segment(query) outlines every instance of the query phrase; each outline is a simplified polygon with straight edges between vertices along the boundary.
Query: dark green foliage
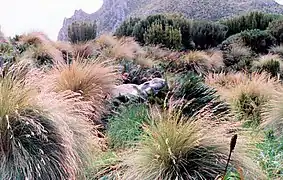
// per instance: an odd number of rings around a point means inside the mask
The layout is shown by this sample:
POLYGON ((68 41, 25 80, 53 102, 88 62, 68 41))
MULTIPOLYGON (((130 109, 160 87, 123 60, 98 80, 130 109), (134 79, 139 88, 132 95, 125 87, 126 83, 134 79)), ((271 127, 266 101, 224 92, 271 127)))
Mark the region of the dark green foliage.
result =
POLYGON ((278 20, 271 22, 268 27, 268 31, 277 39, 278 43, 282 43, 283 41, 283 19, 278 19, 278 20))
POLYGON ((212 22, 204 21, 195 21, 193 24, 192 31, 191 33, 192 39, 195 45, 195 48, 202 49, 206 49, 217 46, 219 44, 225 39, 227 31, 227 27, 221 24, 216 23, 212 22))
POLYGON ((269 23, 276 19, 280 17, 280 15, 271 14, 267 14, 262 12, 251 12, 244 15, 239 16, 222 21, 221 23, 227 26, 228 26, 228 28, 227 37, 241 32, 247 30, 257 29, 264 30, 268 27, 269 23))
POLYGON ((247 46, 251 48, 255 53, 267 53, 269 48, 275 45, 276 45, 276 39, 267 31, 266 30, 264 31, 258 29, 255 29, 251 30, 247 30, 229 37, 224 41, 222 42, 221 47, 222 50, 225 50, 229 45, 236 44, 247 46))
POLYGON ((160 22, 156 21, 158 22, 153 23, 146 31, 144 35, 144 40, 146 44, 151 45, 151 44, 156 45, 163 45, 168 48, 173 49, 180 49, 182 46, 182 37, 180 29, 174 28, 174 27, 167 24, 165 24, 165 28, 160 22))
POLYGON ((258 29, 253 29, 255 30, 250 30, 244 31, 241 33, 241 37, 246 46, 252 47, 250 48, 257 53, 268 53, 268 49, 276 44, 276 39, 267 31, 262 31, 258 29))
POLYGON ((199 110, 200 110, 207 105, 210 105, 211 111, 216 115, 220 113, 227 112, 228 108, 228 106, 219 100, 217 95, 215 94, 216 90, 212 89, 202 82, 202 79, 198 76, 191 72, 188 73, 183 75, 180 75, 177 79, 177 87, 174 91, 174 96, 177 100, 178 99, 184 98, 185 102, 189 102, 189 105, 184 108, 183 112, 185 115, 192 116, 199 112, 199 110))
POLYGON ((133 145, 139 140, 141 135, 143 131, 142 129, 142 125, 143 123, 148 121, 149 119, 147 106, 143 104, 131 104, 131 105, 124 107, 122 107, 121 112, 117 115, 113 117, 108 120, 109 122, 107 132, 108 137, 110 142, 110 146, 114 148, 122 148, 133 145))
POLYGON ((190 35, 191 29, 191 22, 185 18, 181 16, 177 15, 169 15, 158 14, 154 15, 151 15, 144 19, 140 20, 136 18, 125 21, 120 27, 116 30, 115 35, 120 36, 131 36, 135 38, 139 42, 142 44, 147 44, 162 45, 168 48, 175 49, 179 49, 183 47, 187 48, 192 46, 192 43, 190 35))
POLYGON ((138 18, 132 18, 131 16, 131 18, 123 22, 116 30, 114 34, 114 35, 119 37, 126 36, 132 36, 135 25, 142 19, 138 18))
MULTIPOLYGON (((33 180, 38 179, 55 180, 68 179, 69 173, 65 163, 69 160, 64 160, 67 156, 64 138, 54 122, 46 118, 36 111, 31 110, 27 110, 18 114, 9 117, 9 129, 1 132, 0 141, 0 161, 0 179, 22 180, 27 179, 33 180)), ((5 118, 1 118, 3 122, 5 118)))
POLYGON ((73 22, 68 28, 68 34, 69 40, 73 43, 84 42, 90 40, 92 40, 96 38, 97 28, 96 22, 92 23, 86 22, 73 22))
POLYGON ((282 167, 283 161, 283 137, 278 137, 274 136, 274 132, 272 131, 267 131, 265 134, 265 138, 263 142, 259 143, 257 146, 260 151, 259 151, 258 155, 258 159, 259 163, 262 168, 266 173, 269 179, 282 179, 283 177, 283 165, 282 167))

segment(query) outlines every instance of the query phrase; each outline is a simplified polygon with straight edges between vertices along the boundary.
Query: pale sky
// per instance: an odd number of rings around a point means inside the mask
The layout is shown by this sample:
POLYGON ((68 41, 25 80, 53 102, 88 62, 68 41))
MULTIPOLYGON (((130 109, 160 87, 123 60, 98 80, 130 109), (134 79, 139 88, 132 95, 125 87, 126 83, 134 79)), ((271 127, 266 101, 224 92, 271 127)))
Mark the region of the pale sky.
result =
POLYGON ((0 17, 0 21, 1 31, 7 36, 12 36, 33 31, 41 31, 47 34, 52 40, 56 40, 59 31, 63 24, 64 17, 71 17, 75 10, 81 9, 87 13, 92 13, 96 11, 100 8, 102 4, 102 0, 0 0, 0 1, 5 1, 1 3, 0 17))

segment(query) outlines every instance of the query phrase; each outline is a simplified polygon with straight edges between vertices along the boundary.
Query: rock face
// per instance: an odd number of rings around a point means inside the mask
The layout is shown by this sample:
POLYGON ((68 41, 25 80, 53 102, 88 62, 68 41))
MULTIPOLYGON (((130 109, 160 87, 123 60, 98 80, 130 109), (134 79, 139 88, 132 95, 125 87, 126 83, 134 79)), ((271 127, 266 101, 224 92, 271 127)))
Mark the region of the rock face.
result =
POLYGON ((202 19, 215 20, 240 14, 246 12, 258 10, 257 11, 272 13, 283 13, 283 6, 280 5, 273 0, 104 0, 103 6, 98 11, 91 14, 88 14, 81 10, 76 10, 74 14, 71 18, 65 18, 61 29, 58 35, 58 40, 67 40, 67 29, 70 24, 76 20, 81 21, 97 21, 98 29, 98 33, 112 32, 126 19, 131 16, 146 16, 151 14, 167 12, 168 13, 180 13, 184 14, 187 18, 202 19))

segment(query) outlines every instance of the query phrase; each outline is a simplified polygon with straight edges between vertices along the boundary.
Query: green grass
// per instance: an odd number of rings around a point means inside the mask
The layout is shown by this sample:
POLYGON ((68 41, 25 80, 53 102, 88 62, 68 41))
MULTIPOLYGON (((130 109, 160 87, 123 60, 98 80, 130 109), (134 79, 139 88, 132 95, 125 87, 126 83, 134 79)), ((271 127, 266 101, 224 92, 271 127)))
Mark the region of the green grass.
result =
POLYGON ((274 136, 272 131, 268 131, 270 132, 266 132, 265 138, 263 142, 257 145, 257 146, 260 150, 260 155, 259 153, 258 159, 259 163, 264 171, 267 175, 270 180, 275 179, 282 179, 283 177, 283 136, 281 137, 276 137, 274 136))
POLYGON ((107 130, 107 134, 109 139, 110 144, 110 148, 111 147, 115 149, 118 148, 122 148, 129 147, 133 145, 140 140, 140 137, 143 132, 142 128, 142 124, 147 121, 149 120, 148 114, 148 110, 146 106, 142 104, 138 105, 132 104, 130 105, 122 108, 120 113, 117 115, 109 119, 109 126, 107 130))

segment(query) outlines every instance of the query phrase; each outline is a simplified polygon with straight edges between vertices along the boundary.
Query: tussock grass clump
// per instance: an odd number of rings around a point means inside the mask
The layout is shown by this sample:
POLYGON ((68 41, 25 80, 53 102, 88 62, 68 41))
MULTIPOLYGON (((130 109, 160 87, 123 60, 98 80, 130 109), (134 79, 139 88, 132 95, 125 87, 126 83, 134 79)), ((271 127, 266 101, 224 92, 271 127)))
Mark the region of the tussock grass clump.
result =
POLYGON ((101 35, 101 36, 97 38, 96 43, 98 51, 100 51, 100 58, 104 59, 108 59, 109 58, 119 60, 123 59, 130 60, 134 60, 139 54, 143 54, 144 53, 142 49, 138 43, 134 41, 134 39, 130 37, 123 37, 119 39, 116 37, 108 35, 101 35))
POLYGON ((260 72, 265 71, 269 73, 273 76, 276 76, 280 74, 281 71, 282 73, 283 67, 283 62, 279 55, 268 54, 266 55, 260 56, 258 60, 253 62, 253 67, 254 69, 259 71, 260 72))
POLYGON ((247 125, 258 125, 261 121, 260 115, 263 107, 272 97, 276 90, 279 86, 279 82, 266 73, 252 73, 250 76, 248 75, 236 73, 234 78, 232 74, 227 75, 224 79, 228 79, 235 78, 237 83, 231 86, 231 83, 228 83, 227 86, 220 86, 216 83, 219 81, 221 75, 215 75, 214 80, 210 78, 211 85, 218 90, 218 92, 222 98, 226 100, 230 105, 236 116, 238 120, 242 120, 246 121, 247 125), (239 82, 239 77, 241 77, 239 82))
POLYGON ((94 44, 92 41, 88 41, 88 42, 81 43, 77 43, 72 45, 73 49, 73 57, 77 58, 77 57, 85 59, 92 57, 95 53, 94 44))
POLYGON ((108 137, 110 142, 110 146, 114 148, 122 148, 132 146, 140 140, 140 137, 143 132, 142 129, 143 123, 147 122, 149 120, 148 115, 148 110, 146 105, 142 104, 138 105, 132 104, 127 107, 123 107, 121 112, 118 115, 111 118, 109 120, 107 132, 108 137))
POLYGON ((205 81, 206 84, 213 87, 218 89, 218 90, 222 87, 228 88, 232 88, 246 81, 248 81, 248 77, 243 73, 226 73, 223 72, 219 73, 210 73, 206 76, 205 81))
MULTIPOLYGON (((40 32, 31 32, 31 33, 24 35, 23 34, 20 38, 20 43, 27 44, 33 46, 35 46, 39 52, 36 53, 39 54, 43 54, 44 56, 48 56, 52 61, 54 63, 62 63, 64 60, 62 52, 54 46, 54 42, 51 41, 44 33, 40 32)), ((28 51, 27 54, 31 54, 32 58, 33 57, 33 53, 32 50, 30 51, 28 51)))
POLYGON ((269 49, 269 53, 281 55, 279 56, 283 57, 283 44, 282 44, 278 46, 273 46, 269 49))
POLYGON ((275 92, 272 98, 264 107, 262 111, 262 116, 263 120, 262 127, 266 128, 270 128, 270 127, 276 130, 277 133, 279 134, 283 132, 283 111, 282 107, 283 103, 283 88, 281 87, 275 91, 275 92))
POLYGON ((239 71, 243 70, 247 70, 251 68, 252 62, 252 53, 250 48, 242 45, 235 44, 231 44, 224 52, 224 63, 227 68, 228 66, 228 69, 239 71))
MULTIPOLYGON (((176 110, 167 110, 164 112, 155 114, 153 117, 153 124, 144 127, 145 135, 136 151, 126 157, 125 163, 128 168, 124 175, 123 179, 147 179, 149 180, 158 179, 215 179, 217 175, 224 173, 225 168, 229 152, 229 138, 228 141, 219 134, 215 134, 216 131, 209 130, 209 126, 200 119, 196 120, 188 119, 175 109, 176 110)), ((242 168, 245 174, 248 178, 257 177, 261 177, 258 168, 247 155, 245 152, 245 145, 241 141, 232 156, 231 168, 242 168)))
POLYGON ((94 60, 85 60, 78 58, 69 63, 56 65, 49 71, 47 73, 43 83, 47 91, 52 92, 59 92, 70 91, 78 93, 82 96, 82 100, 85 101, 90 102, 92 106, 92 115, 94 119, 94 122, 99 122, 101 116, 106 110, 105 104, 107 97, 112 96, 112 90, 117 81, 119 77, 114 66, 110 66, 105 62, 99 63, 94 60))
POLYGON ((38 96, 36 91, 25 81, 27 73, 27 67, 20 65, 14 65, 6 72, 5 76, 0 77, 0 164, 0 179, 29 179, 33 180, 38 179, 74 179, 78 171, 78 156, 76 152, 73 148, 73 135, 61 115, 64 113, 58 114, 48 110, 57 104, 49 104, 48 99, 42 99, 38 96))
POLYGON ((175 62, 177 67, 180 71, 189 70, 191 70, 197 73, 201 73, 206 72, 213 70, 217 70, 222 67, 223 67, 223 60, 222 53, 218 51, 216 51, 212 53, 209 54, 203 51, 190 51, 182 56, 180 59, 175 62))

